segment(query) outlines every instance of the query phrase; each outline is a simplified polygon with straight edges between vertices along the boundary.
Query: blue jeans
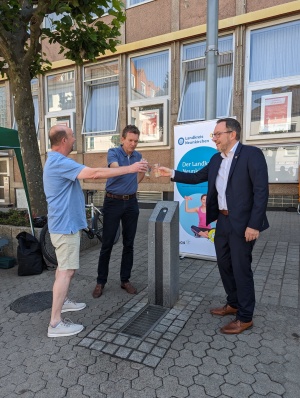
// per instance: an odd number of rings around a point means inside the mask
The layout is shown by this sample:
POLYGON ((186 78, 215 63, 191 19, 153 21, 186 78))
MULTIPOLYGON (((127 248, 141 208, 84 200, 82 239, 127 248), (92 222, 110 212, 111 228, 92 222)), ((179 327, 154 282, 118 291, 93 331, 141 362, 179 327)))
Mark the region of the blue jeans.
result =
POLYGON ((97 284, 105 285, 107 281, 109 267, 109 263, 114 240, 120 221, 122 222, 122 227, 123 247, 120 274, 120 278, 121 282, 126 282, 130 279, 133 262, 134 241, 136 233, 139 211, 138 203, 136 197, 128 200, 123 200, 105 197, 103 211, 103 236, 102 245, 99 258, 97 284))

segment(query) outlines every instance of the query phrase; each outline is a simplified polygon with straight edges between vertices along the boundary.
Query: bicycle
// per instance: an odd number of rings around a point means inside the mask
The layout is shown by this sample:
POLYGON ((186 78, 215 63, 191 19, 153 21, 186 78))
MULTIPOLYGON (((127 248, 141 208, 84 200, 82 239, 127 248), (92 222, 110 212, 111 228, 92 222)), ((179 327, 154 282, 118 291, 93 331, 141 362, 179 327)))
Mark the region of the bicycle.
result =
MULTIPOLYGON (((89 239, 94 239, 92 238, 97 237, 100 242, 102 242, 103 228, 103 218, 102 207, 96 207, 93 202, 93 196, 96 191, 89 190, 86 192, 87 196, 87 202, 88 202, 85 206, 85 208, 90 210, 91 218, 88 218, 88 227, 82 230, 87 234, 89 239)), ((48 228, 48 223, 45 223, 41 231, 40 237, 40 241, 42 253, 45 258, 53 265, 57 265, 57 260, 54 247, 52 244, 48 228)), ((118 242, 120 235, 120 225, 119 225, 114 241, 114 245, 118 242)))

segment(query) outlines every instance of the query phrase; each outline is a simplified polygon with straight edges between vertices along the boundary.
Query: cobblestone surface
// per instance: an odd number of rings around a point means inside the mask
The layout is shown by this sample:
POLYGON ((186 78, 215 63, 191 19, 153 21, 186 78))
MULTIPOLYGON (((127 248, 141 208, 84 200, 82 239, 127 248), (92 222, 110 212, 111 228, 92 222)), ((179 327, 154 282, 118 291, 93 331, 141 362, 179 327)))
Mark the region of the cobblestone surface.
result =
POLYGON ((37 276, 17 277, 17 267, 0 270, 0 398, 57 398, 61 397, 122 398, 184 398, 228 397, 257 398, 299 398, 300 378, 300 340, 299 255, 300 219, 298 213, 278 212, 268 212, 271 228, 263 233, 254 248, 253 263, 257 302, 253 328, 237 336, 220 334, 219 329, 232 318, 213 317, 209 312, 210 307, 225 303, 225 295, 217 268, 216 263, 198 259, 185 258, 180 261, 180 299, 176 306, 166 314, 144 340, 117 333, 124 324, 147 304, 147 241, 145 234, 147 223, 151 210, 141 210, 135 249, 135 262, 131 281, 138 289, 139 293, 134 298, 119 287, 119 267, 121 244, 117 244, 113 251, 108 283, 101 298, 94 300, 91 295, 95 282, 99 246, 81 253, 81 268, 73 280, 70 297, 87 303, 87 307, 82 311, 66 314, 75 322, 81 323, 86 327, 78 336, 50 339, 46 336, 50 310, 36 312, 34 307, 30 313, 16 313, 9 307, 14 301, 33 293, 51 291, 55 272, 49 271, 37 276))
POLYGON ((148 302, 147 289, 138 294, 125 305, 110 316, 103 323, 97 327, 81 341, 79 343, 80 346, 91 348, 110 354, 123 359, 128 359, 152 367, 156 367, 168 350, 157 343, 162 342, 172 342, 181 331, 192 314, 192 309, 196 309, 204 297, 199 297, 194 293, 183 292, 175 306, 171 309, 149 329, 149 333, 143 334, 138 338, 131 334, 123 335, 124 327, 129 322, 133 321, 140 312, 147 309, 148 302))

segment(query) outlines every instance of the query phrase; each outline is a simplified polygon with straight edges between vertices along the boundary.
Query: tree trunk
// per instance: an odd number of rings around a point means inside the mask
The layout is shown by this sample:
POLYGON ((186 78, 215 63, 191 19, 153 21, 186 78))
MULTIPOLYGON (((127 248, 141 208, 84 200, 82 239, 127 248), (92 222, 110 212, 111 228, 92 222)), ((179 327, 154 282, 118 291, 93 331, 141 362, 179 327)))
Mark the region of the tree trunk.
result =
POLYGON ((14 98, 14 112, 18 127, 18 132, 23 160, 26 179, 29 193, 31 210, 34 216, 47 215, 47 209, 43 185, 42 175, 43 173, 34 120, 34 108, 31 90, 31 80, 28 68, 22 67, 20 64, 16 70, 9 72, 13 96, 14 98))

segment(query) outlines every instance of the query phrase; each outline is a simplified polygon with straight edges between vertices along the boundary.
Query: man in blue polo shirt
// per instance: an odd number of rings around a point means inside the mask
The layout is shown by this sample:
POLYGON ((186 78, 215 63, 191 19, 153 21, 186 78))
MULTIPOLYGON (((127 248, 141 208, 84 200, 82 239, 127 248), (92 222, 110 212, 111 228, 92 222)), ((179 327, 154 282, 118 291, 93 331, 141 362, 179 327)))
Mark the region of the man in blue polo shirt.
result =
MULTIPOLYGON (((95 299, 101 296, 105 285, 107 281, 110 258, 115 236, 121 220, 122 223, 123 247, 120 272, 121 288, 126 290, 130 294, 136 294, 137 290, 129 281, 133 264, 134 241, 136 232, 139 213, 139 209, 136 194, 139 182, 144 178, 145 172, 141 172, 134 174, 130 174, 109 178, 106 185, 106 193, 103 210, 103 236, 102 245, 99 258, 97 283, 92 295, 95 299)), ((118 168, 130 165, 141 160, 142 155, 135 150, 138 143, 140 132, 136 126, 132 125, 128 125, 123 129, 121 140, 121 146, 108 150, 108 166, 111 168, 118 168)))
POLYGON ((48 337, 59 337, 75 335, 83 330, 83 325, 73 323, 68 320, 63 320, 60 314, 69 311, 79 311, 86 307, 86 303, 77 303, 67 298, 71 280, 79 266, 80 233, 82 229, 87 227, 84 198, 79 179, 93 179, 113 177, 131 172, 135 179, 137 171, 146 171, 147 167, 144 162, 139 162, 120 168, 90 168, 76 162, 72 159, 67 157, 72 150, 75 139, 73 131, 65 126, 57 125, 50 128, 49 135, 52 151, 48 153, 48 157, 44 169, 43 177, 44 189, 48 206, 48 224, 51 240, 54 245, 58 262, 53 289, 53 298, 50 323, 48 329, 48 337))

